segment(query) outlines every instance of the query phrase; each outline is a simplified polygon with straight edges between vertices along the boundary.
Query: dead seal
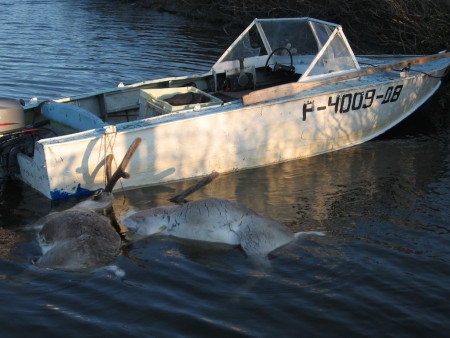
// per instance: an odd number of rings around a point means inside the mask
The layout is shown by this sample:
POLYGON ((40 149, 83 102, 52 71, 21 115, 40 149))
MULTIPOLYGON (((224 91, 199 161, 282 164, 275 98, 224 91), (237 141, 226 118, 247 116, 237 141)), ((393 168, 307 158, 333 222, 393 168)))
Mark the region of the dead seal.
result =
POLYGON ((110 208, 114 200, 112 190, 119 178, 126 178, 130 176, 124 170, 142 140, 138 137, 132 144, 121 163, 114 174, 110 175, 110 167, 112 159, 111 154, 105 162, 107 169, 107 184, 104 191, 97 192, 91 199, 79 203, 70 209, 47 215, 35 223, 35 227, 42 227, 37 236, 37 240, 43 255, 34 263, 38 266, 58 270, 83 272, 91 270, 98 267, 107 265, 119 254, 122 240, 119 234, 112 225, 111 219, 101 214, 102 210, 110 208))
MULTIPOLYGON (((48 215, 38 222, 42 227, 37 236, 37 240, 42 252, 42 256, 37 260, 36 265, 48 268, 69 271, 86 271, 101 266, 109 264, 119 253, 121 243, 121 239, 116 230, 112 227, 110 219, 100 214, 98 210, 93 209, 80 206, 75 207, 64 211, 48 215)), ((107 194, 106 199, 114 200, 107 195, 111 194, 102 192, 101 194, 107 194)))
MULTIPOLYGON (((320 235, 324 235, 319 232, 304 232, 294 233, 287 227, 273 219, 260 215, 251 209, 239 203, 225 199, 215 198, 204 199, 175 205, 158 207, 127 214, 120 222, 129 230, 127 234, 133 241, 157 234, 186 239, 236 245, 240 245, 247 255, 253 257, 264 257, 274 250, 291 242, 296 238, 306 233, 320 235)), ((178 200, 184 200, 184 195, 178 200)))

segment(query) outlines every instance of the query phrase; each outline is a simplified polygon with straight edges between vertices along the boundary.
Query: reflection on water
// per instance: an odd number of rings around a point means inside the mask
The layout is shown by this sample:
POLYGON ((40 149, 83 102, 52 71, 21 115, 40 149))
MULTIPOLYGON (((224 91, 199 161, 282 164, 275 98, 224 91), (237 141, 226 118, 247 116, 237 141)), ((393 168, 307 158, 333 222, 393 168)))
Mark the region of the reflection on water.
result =
MULTIPOLYGON (((198 199, 208 197, 217 197, 233 199, 271 217, 278 219, 286 224, 295 223, 302 223, 306 220, 321 224, 329 219, 356 216, 365 216, 371 209, 379 206, 394 209, 411 207, 415 201, 425 195, 436 168, 436 163, 441 163, 446 145, 436 140, 419 136, 413 139, 387 140, 377 140, 363 145, 324 155, 246 171, 224 174, 200 191, 196 192, 190 199, 198 199)), ((128 196, 125 203, 139 209, 168 204, 167 200, 194 182, 194 180, 155 187, 143 188, 117 195, 116 209, 121 209, 123 202, 123 195, 128 196)))
MULTIPOLYGON (((247 171, 224 174, 189 198, 220 197, 238 201, 260 213, 278 220, 295 231, 325 231, 326 237, 307 236, 270 254, 269 266, 256 266, 239 248, 160 237, 155 237, 125 246, 115 262, 127 275, 121 279, 104 270, 81 274, 39 269, 29 262, 40 254, 30 224, 52 211, 63 210, 75 204, 74 200, 52 203, 19 182, 2 182, 0 206, 0 324, 3 336, 25 336, 32 332, 42 336, 108 335, 121 336, 210 336, 214 335, 287 336, 445 336, 449 317, 449 285, 450 151, 449 115, 439 106, 428 105, 427 109, 407 120, 400 128, 374 141, 338 152, 247 171)), ((206 70, 229 44, 219 28, 157 12, 145 11, 127 3, 106 1, 2 0, 0 4, 0 65, 2 72, 0 83, 2 96, 28 99, 34 96, 42 98, 64 96, 153 78, 206 70)), ((190 185, 190 181, 117 193, 114 208, 118 217, 131 210, 169 204, 168 199, 190 185)))

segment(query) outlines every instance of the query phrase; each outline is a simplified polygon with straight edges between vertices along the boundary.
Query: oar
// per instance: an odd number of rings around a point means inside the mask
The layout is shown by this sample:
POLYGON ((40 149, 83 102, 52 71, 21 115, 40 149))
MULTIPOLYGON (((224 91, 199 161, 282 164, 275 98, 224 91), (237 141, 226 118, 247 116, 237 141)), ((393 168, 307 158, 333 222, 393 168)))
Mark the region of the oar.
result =
POLYGON ((275 99, 289 96, 297 94, 305 90, 319 86, 338 82, 358 77, 376 74, 377 73, 386 72, 391 70, 404 68, 429 62, 444 58, 450 57, 450 53, 440 53, 406 60, 377 67, 357 71, 321 80, 306 82, 297 82, 280 85, 255 91, 243 96, 243 104, 247 105, 264 102, 275 99))

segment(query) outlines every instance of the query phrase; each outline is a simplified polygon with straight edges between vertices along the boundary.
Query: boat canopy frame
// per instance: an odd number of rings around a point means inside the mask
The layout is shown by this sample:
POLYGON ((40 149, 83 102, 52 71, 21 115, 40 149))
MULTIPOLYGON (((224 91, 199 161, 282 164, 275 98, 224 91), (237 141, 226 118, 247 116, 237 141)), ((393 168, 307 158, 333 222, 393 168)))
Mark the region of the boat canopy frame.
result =
POLYGON ((340 25, 307 17, 299 18, 255 19, 238 37, 223 54, 213 66, 211 70, 214 74, 232 71, 237 72, 244 61, 246 67, 264 67, 269 60, 273 62, 289 63, 292 55, 294 62, 295 72, 300 75, 298 82, 303 82, 330 77, 360 70, 360 67, 340 25))

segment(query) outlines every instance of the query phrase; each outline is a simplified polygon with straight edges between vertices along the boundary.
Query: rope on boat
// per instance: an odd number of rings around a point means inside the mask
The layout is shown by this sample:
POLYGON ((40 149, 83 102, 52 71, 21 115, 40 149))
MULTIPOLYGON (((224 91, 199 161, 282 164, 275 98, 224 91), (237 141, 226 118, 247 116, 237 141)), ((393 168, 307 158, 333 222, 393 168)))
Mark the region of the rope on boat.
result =
MULTIPOLYGON (((103 178, 104 182, 104 186, 106 186, 110 178, 111 173, 107 172, 107 168, 106 161, 113 161, 117 168, 116 160, 113 154, 113 149, 115 144, 117 133, 116 126, 108 126, 103 129, 105 129, 105 134, 101 141, 103 144, 103 151, 100 151, 99 157, 104 161, 104 176, 103 178)), ((101 147, 102 149, 102 144, 101 147)), ((123 185, 122 188, 123 190, 123 185)))
MULTIPOLYGON (((405 69, 407 68, 403 69, 406 71, 410 71, 420 73, 432 78, 443 79, 446 75, 448 71, 444 72, 445 73, 441 76, 438 76, 432 75, 426 72, 418 70, 412 69, 405 69)), ((401 69, 400 71, 402 71, 401 69)))
MULTIPOLYGON (((442 76, 440 76, 432 75, 432 74, 422 71, 414 69, 413 69, 410 67, 404 67, 404 68, 399 70, 395 69, 391 70, 394 71, 399 72, 406 71, 410 71, 420 73, 432 78, 442 79, 446 77, 447 76, 449 72, 449 68, 448 67, 442 76)), ((373 67, 377 67, 379 66, 369 63, 363 62, 359 62, 359 64, 363 65, 367 65, 373 67)))

